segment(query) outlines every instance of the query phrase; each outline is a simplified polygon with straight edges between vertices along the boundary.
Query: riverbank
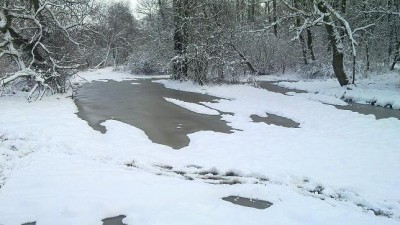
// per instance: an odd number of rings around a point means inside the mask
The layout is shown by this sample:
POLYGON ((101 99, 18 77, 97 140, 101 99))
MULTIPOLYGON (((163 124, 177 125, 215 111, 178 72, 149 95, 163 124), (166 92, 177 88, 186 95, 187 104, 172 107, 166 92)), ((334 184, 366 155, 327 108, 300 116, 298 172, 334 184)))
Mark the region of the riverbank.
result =
POLYGON ((290 74, 282 75, 262 76, 257 78, 257 80, 264 81, 271 81, 280 86, 293 89, 307 91, 307 94, 298 94, 310 99, 320 99, 322 100, 331 97, 338 99, 339 103, 335 102, 334 104, 346 104, 346 102, 350 102, 374 105, 387 108, 400 109, 400 71, 394 71, 380 74, 372 74, 368 77, 359 76, 356 81, 356 85, 350 85, 345 87, 341 87, 336 79, 332 78, 314 79, 305 79, 297 74, 294 73, 290 74))

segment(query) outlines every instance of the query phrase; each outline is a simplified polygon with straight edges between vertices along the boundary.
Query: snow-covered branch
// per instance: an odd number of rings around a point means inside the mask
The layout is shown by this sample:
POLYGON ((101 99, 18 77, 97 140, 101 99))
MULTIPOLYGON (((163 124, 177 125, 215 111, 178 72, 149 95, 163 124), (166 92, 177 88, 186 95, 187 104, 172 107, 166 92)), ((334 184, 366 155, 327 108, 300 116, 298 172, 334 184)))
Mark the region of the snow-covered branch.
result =
POLYGON ((374 14, 372 13, 383 14, 390 15, 399 16, 400 18, 400 11, 396 12, 398 11, 382 10, 371 10, 367 11, 362 11, 363 13, 368 14, 374 14))

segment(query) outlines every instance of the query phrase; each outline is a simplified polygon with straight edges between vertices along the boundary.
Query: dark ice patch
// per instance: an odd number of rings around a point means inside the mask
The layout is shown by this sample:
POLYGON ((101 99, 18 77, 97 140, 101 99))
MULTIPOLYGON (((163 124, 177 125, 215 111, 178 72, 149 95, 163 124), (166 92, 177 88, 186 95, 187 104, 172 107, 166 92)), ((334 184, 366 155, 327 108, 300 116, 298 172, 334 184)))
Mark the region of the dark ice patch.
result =
POLYGON ((229 196, 227 197, 223 197, 222 200, 230 202, 237 205, 259 209, 264 209, 268 208, 274 204, 268 201, 256 199, 252 199, 238 196, 229 196))
POLYGON ((265 114, 267 115, 266 117, 262 117, 254 114, 249 117, 253 120, 253 121, 258 123, 261 122, 265 123, 269 125, 274 124, 272 125, 280 126, 288 128, 299 128, 300 124, 290 119, 273 114, 267 113, 265 114))
POLYGON ((106 218, 101 221, 103 221, 103 225, 128 225, 126 224, 125 224, 121 221, 127 216, 123 215, 121 215, 114 217, 106 218))

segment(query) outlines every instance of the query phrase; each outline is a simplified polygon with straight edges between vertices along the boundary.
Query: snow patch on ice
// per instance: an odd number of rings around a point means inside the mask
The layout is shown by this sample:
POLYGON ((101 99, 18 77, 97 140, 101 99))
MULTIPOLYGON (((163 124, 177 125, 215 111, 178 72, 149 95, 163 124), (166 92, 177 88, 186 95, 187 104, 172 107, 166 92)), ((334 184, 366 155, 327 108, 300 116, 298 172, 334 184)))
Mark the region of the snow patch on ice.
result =
POLYGON ((201 114, 212 115, 219 115, 220 113, 216 110, 209 108, 199 104, 186 102, 179 100, 171 98, 164 97, 165 100, 172 103, 177 105, 190 111, 201 114))
POLYGON ((139 75, 133 74, 131 75, 133 78, 140 79, 169 79, 170 77, 170 75, 139 75))
POLYGON ((257 75, 256 80, 261 81, 267 81, 271 82, 276 81, 297 81, 301 78, 299 74, 295 73, 289 73, 285 74, 280 74, 264 75, 258 76, 257 75))
POLYGON ((185 82, 177 83, 168 79, 162 79, 158 80, 155 80, 151 82, 163 84, 166 88, 169 88, 182 91, 191 92, 196 93, 207 94, 207 89, 204 87, 197 85, 193 82, 189 81, 185 82))
POLYGON ((109 67, 108 68, 92 70, 89 70, 78 74, 80 75, 75 77, 74 82, 82 82, 89 81, 87 82, 97 81, 101 81, 106 82, 109 80, 119 81, 130 80, 136 80, 134 76, 130 74, 121 72, 117 72, 113 71, 113 68, 109 67))
POLYGON ((300 93, 288 92, 290 93, 286 93, 289 95, 306 98, 307 99, 320 102, 326 104, 334 105, 345 106, 349 104, 338 98, 332 96, 322 95, 311 93, 300 93))

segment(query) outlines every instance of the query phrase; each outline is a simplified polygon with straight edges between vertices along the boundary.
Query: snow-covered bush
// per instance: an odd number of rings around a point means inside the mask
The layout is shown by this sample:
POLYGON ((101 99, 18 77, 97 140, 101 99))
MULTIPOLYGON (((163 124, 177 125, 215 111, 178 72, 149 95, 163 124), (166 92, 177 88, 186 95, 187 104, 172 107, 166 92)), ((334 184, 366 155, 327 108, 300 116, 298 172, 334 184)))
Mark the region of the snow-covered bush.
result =
POLYGON ((301 65, 299 72, 304 78, 309 79, 317 79, 330 78, 334 77, 334 75, 332 67, 328 64, 322 63, 319 61, 313 61, 305 65, 301 65))
POLYGON ((166 74, 168 70, 168 62, 164 62, 164 63, 160 60, 154 57, 147 56, 145 53, 141 54, 136 53, 131 55, 128 59, 126 65, 125 63, 126 70, 133 74, 153 75, 156 74, 166 74))

